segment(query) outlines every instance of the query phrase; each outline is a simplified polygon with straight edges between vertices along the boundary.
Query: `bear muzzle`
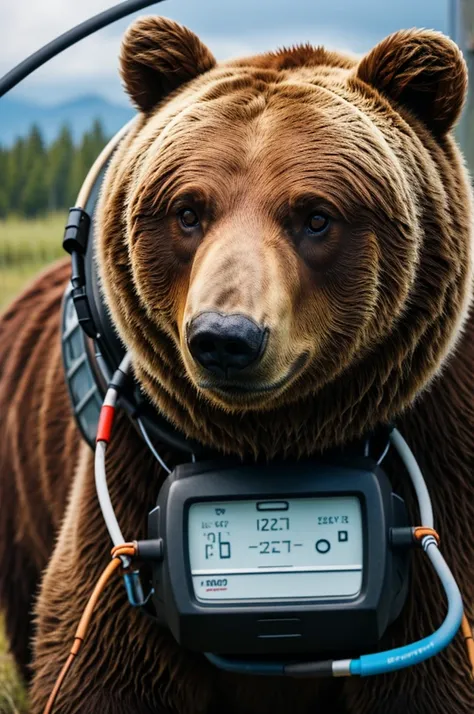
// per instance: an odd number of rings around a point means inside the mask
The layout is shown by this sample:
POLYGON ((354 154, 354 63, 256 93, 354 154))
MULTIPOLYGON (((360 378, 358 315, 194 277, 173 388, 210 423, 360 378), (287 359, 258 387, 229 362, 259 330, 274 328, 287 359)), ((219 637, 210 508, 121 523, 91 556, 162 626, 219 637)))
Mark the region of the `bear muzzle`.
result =
POLYGON ((268 329, 258 324, 253 320, 241 314, 228 314, 212 311, 206 311, 193 318, 188 325, 187 334, 188 347, 194 361, 207 372, 215 376, 229 380, 239 376, 242 371, 248 368, 257 366, 262 358, 266 348, 268 335, 268 329))

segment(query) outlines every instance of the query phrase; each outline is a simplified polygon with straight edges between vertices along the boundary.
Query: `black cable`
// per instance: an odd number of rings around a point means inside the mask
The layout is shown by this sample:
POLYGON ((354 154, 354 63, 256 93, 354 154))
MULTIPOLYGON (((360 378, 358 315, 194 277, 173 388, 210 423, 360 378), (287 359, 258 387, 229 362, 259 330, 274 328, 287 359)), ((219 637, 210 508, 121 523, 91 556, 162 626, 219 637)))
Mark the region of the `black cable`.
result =
POLYGON ((334 677, 333 666, 333 660, 327 660, 325 661, 296 663, 285 665, 284 670, 284 675, 295 677, 334 677))
POLYGON ((61 35, 25 59, 0 79, 0 98, 34 71, 54 57, 73 45, 90 35, 112 23, 134 12, 164 0, 127 0, 94 16, 61 35))

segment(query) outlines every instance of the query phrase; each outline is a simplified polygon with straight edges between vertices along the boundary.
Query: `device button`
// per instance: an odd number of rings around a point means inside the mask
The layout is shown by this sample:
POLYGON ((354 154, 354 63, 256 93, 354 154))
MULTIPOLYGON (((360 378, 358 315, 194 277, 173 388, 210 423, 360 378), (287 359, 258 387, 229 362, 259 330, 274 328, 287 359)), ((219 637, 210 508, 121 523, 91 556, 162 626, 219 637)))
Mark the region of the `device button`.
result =
POLYGON ((257 621, 258 625, 258 638, 285 638, 302 637, 302 627, 300 618, 269 618, 267 619, 262 619, 257 621))

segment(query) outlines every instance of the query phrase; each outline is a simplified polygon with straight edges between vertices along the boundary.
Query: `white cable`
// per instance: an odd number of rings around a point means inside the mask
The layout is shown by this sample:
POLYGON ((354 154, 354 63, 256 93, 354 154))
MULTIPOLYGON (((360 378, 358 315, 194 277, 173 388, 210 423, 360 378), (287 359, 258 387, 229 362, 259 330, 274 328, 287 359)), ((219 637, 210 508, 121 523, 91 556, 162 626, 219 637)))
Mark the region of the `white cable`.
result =
MULTIPOLYGON (((107 445, 105 441, 98 441, 96 445, 95 456, 95 482, 97 494, 100 506, 109 534, 114 546, 124 544, 125 540, 117 520, 111 500, 107 484, 105 461, 105 457, 107 445)), ((115 408, 118 396, 116 387, 109 387, 106 393, 103 406, 110 406, 115 408)), ((127 353, 120 363, 119 370, 126 374, 129 370, 131 366, 131 356, 127 353)))
POLYGON ((137 422, 144 439, 148 447, 156 459, 165 471, 170 475, 171 471, 162 458, 158 453, 155 448, 150 439, 142 421, 140 418, 137 418, 137 422))
POLYGON ((387 441, 387 443, 384 450, 379 458, 377 462, 377 466, 378 466, 382 463, 386 456, 389 450, 390 446, 390 441, 387 441))
POLYGON ((126 374, 128 373, 131 367, 131 356, 129 352, 127 352, 120 363, 118 369, 126 374))
POLYGON ((400 456, 410 476, 417 497, 420 513, 421 521, 420 525, 430 528, 434 528, 434 519, 431 501, 427 487, 421 471, 415 458, 410 448, 398 430, 394 429, 390 435, 390 439, 400 456))
POLYGON ((124 544, 125 540, 117 520, 110 497, 107 485, 105 464, 106 442, 100 441, 96 444, 95 457, 95 481, 98 499, 101 509, 109 534, 114 546, 124 544))

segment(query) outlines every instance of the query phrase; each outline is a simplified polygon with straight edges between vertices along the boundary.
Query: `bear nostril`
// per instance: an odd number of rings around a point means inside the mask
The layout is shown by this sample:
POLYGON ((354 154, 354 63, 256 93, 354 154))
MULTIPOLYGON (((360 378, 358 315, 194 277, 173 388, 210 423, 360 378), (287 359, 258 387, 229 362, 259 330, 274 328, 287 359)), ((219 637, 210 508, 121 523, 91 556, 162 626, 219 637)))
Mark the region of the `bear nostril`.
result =
POLYGON ((225 348, 228 353, 232 355, 237 355, 245 353, 249 351, 249 348, 244 343, 235 341, 230 341, 225 344, 225 348))
POLYGON ((232 372, 239 371, 260 359, 264 351, 266 330, 250 319, 241 315, 228 315, 212 312, 205 312, 193 319, 189 325, 188 332, 188 345, 191 353, 196 362, 209 371, 220 376, 232 376, 232 372))
POLYGON ((213 341, 204 339, 198 342, 198 349, 204 353, 205 352, 212 352, 215 348, 215 344, 213 341))

